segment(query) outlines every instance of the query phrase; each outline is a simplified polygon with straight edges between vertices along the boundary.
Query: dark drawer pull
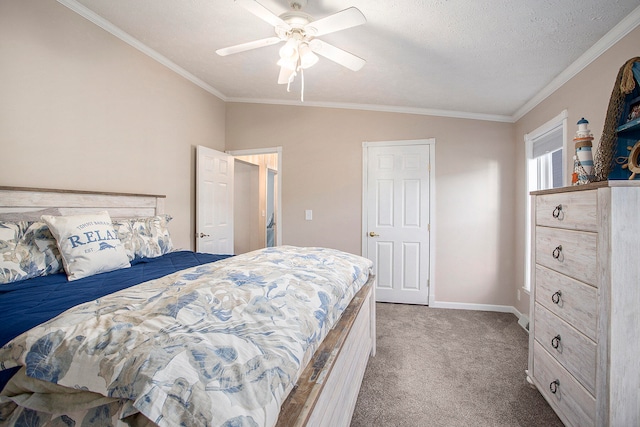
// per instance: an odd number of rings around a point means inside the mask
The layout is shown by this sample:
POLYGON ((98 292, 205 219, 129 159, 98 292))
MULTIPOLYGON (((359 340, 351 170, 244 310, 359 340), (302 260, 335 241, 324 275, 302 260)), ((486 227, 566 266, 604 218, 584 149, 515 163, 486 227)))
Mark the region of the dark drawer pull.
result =
POLYGON ((558 259, 560 258, 562 251, 562 245, 558 245, 553 251, 552 254, 553 258, 558 259))
POLYGON ((554 349, 558 349, 561 339, 561 337, 558 333, 551 341, 551 345, 554 349))
POLYGON ((551 299, 554 304, 559 304, 562 294, 561 290, 557 291, 553 294, 551 299))
POLYGON ((552 215, 553 217, 554 218, 559 219, 560 216, 562 212, 562 205, 560 204, 561 205, 557 205, 553 211, 552 215))
POLYGON ((550 391, 554 394, 556 394, 558 390, 559 384, 560 386, 560 382, 557 378, 556 380, 550 383, 549 388, 550 386, 550 391))

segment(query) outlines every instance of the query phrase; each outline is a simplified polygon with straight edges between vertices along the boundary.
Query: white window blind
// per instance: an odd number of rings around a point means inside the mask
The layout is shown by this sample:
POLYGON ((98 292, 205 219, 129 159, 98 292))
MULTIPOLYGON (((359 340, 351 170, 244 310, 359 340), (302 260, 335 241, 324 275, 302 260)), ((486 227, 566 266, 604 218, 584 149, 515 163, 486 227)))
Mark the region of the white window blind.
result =
POLYGON ((535 158, 539 157, 547 153, 553 152, 562 148, 563 148, 563 130, 562 126, 558 126, 558 127, 532 139, 532 157, 535 158))

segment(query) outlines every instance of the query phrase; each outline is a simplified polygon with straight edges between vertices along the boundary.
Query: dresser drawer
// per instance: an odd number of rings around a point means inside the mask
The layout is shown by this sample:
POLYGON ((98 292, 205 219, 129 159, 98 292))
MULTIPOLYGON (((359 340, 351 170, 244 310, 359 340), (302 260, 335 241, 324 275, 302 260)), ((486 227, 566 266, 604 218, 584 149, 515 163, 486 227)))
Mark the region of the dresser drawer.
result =
POLYGON ((597 233, 575 231, 537 226, 536 231, 535 247, 536 263, 562 273, 596 287, 596 257, 597 233))
POLYGON ((596 353, 596 344, 571 326, 537 303, 535 309, 535 324, 534 331, 536 340, 573 376, 592 394, 595 395, 596 353))
POLYGON ((576 191, 562 193, 543 195, 536 197, 536 225, 576 230, 590 231, 595 232, 597 229, 597 191, 576 191))
POLYGON ((597 290, 593 287, 537 264, 535 270, 535 301, 574 327, 592 340, 596 342, 597 318, 597 290))
POLYGON ((559 415, 566 425, 579 427, 595 426, 596 399, 582 386, 536 341, 534 345, 534 363, 533 378, 541 393, 559 415), (559 383, 551 385, 556 381, 559 383), (551 392, 553 387, 555 393, 551 392))

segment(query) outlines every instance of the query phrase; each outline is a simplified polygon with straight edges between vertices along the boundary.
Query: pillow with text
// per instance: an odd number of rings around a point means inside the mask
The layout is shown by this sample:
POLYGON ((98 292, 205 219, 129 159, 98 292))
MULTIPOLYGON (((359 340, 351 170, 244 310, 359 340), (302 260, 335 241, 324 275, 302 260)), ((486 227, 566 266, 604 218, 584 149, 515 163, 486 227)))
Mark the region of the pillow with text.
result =
POLYGON ((70 281, 100 273, 130 267, 130 263, 124 248, 114 228, 108 212, 104 211, 94 214, 59 216, 43 215, 42 220, 47 223, 51 232, 55 238, 62 257, 64 268, 70 281))

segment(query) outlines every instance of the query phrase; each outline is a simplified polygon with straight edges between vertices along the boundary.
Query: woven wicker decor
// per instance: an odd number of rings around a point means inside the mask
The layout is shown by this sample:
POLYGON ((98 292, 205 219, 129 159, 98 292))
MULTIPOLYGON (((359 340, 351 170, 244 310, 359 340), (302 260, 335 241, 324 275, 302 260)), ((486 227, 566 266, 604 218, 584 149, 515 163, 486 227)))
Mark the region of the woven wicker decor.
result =
POLYGON ((640 57, 635 57, 628 60, 620 69, 616 79, 610 99, 606 117, 602 134, 594 160, 595 177, 597 181, 606 181, 612 169, 614 155, 616 150, 617 136, 616 129, 619 125, 620 119, 624 106, 625 96, 632 92, 636 85, 632 70, 633 64, 640 61, 640 57))

